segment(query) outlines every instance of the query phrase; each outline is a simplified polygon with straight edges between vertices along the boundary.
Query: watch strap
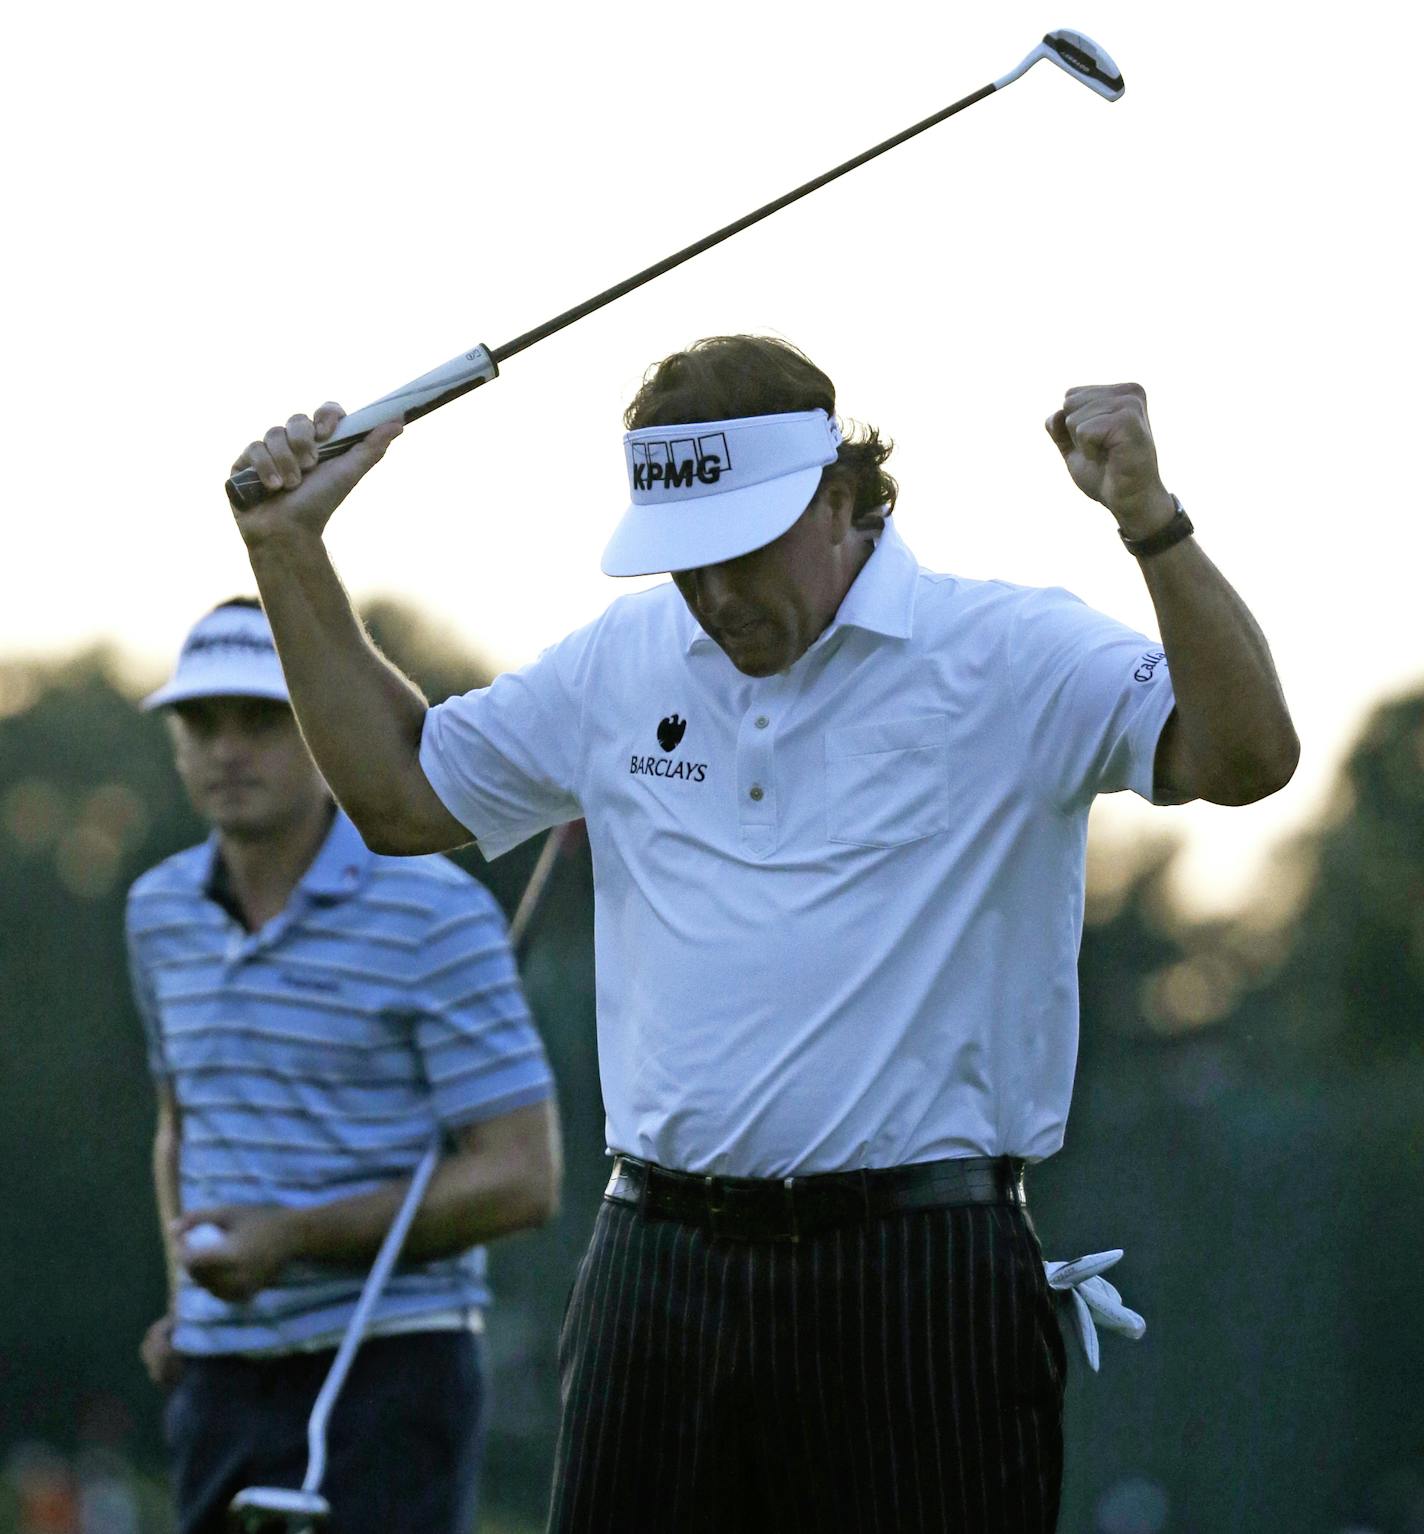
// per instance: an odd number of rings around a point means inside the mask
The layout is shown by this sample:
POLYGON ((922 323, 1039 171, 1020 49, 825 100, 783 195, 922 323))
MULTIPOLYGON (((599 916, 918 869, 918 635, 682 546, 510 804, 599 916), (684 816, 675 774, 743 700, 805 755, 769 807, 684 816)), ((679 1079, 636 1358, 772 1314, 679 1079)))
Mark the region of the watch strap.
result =
POLYGON ((1160 553, 1193 534, 1194 526, 1177 497, 1173 494, 1172 499, 1175 510, 1173 518, 1159 530, 1143 538, 1133 539, 1119 529, 1119 534, 1126 549, 1138 559, 1146 558, 1160 553))

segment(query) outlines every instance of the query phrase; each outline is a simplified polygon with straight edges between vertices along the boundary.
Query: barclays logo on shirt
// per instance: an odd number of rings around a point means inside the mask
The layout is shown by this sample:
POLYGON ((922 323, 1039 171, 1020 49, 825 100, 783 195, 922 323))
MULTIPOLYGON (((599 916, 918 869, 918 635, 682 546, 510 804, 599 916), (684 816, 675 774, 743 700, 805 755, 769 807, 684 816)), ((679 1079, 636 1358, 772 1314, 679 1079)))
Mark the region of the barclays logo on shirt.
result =
MULTIPOLYGON (((681 779, 699 783, 705 781, 708 764, 673 761, 666 754, 662 757, 634 754, 630 760, 630 774, 670 779, 681 779)), ((687 730, 687 722, 675 712, 660 721, 655 732, 658 743, 663 753, 672 753, 680 744, 687 730)))

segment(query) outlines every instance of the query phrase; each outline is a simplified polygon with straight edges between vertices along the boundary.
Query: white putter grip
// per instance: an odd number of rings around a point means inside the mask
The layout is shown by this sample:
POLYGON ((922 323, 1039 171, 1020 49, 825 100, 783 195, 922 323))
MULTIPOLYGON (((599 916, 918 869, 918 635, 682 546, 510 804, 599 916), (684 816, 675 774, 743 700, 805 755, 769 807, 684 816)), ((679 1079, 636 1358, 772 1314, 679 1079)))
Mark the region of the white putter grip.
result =
MULTIPOLYGON (((378 425, 393 420, 409 422, 498 376, 498 368, 486 346, 478 345, 380 399, 345 416, 329 438, 318 448, 318 460, 324 461, 348 451, 378 425)), ((243 469, 227 481, 225 487, 230 502, 236 510, 259 504, 269 493, 254 469, 243 469)))

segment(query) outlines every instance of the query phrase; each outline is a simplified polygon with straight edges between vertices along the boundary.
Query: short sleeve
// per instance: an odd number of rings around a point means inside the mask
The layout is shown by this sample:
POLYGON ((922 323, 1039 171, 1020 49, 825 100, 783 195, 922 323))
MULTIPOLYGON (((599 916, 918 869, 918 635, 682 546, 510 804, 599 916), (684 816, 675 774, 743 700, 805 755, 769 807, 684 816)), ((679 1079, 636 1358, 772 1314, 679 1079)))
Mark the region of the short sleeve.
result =
POLYGON ((420 750, 421 767, 442 804, 474 835, 487 857, 497 857, 542 830, 579 817, 578 778, 582 758, 584 697, 596 624, 567 637, 520 671, 503 674, 490 686, 451 699, 426 711, 420 750))
POLYGON ((415 1042, 432 1093, 436 1120, 446 1129, 496 1117, 547 1098, 554 1088, 542 1044, 529 1015, 502 916, 492 896, 474 880, 452 888, 422 946, 422 973, 417 984, 415 1042))
POLYGON ((158 1007, 151 980, 144 964, 141 941, 136 923, 134 902, 131 893, 126 909, 125 934, 130 985, 136 1009, 144 1030, 148 1068, 155 1079, 165 1078, 171 1074, 164 1051, 158 1007))
POLYGON ((1129 789, 1154 802, 1154 766, 1158 740, 1175 703, 1166 656, 1160 644, 1090 608, 1066 590, 1054 589, 1027 592, 1011 624, 1009 664, 1034 783, 1061 808, 1081 805, 1099 794, 1129 789))

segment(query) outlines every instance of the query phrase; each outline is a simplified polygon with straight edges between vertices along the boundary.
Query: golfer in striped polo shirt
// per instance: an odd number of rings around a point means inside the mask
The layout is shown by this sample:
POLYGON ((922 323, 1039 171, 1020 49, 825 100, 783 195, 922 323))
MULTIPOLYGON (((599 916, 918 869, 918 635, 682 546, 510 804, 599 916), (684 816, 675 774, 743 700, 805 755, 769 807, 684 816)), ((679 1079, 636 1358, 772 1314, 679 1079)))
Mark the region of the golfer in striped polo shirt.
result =
MULTIPOLYGON (((277 494, 237 516, 272 620, 304 732, 357 822, 384 847, 416 853, 476 838, 491 857, 559 821, 586 816, 594 859, 599 1051, 613 1173, 567 1312, 561 1343, 563 1407, 550 1522, 557 1534, 819 1531, 864 1534, 1048 1534, 1057 1521, 1064 1347, 1025 1197, 1024 1168, 1062 1145, 1074 1071, 1086 826, 1095 795, 1127 789, 1154 801, 1249 802, 1289 779, 1298 747, 1265 642, 1246 608, 1193 540, 1191 523, 1161 482, 1142 389, 1130 384, 1071 389, 1046 425, 1077 487, 1106 507, 1143 572, 1162 628, 1161 644, 1057 592, 925 571, 900 535, 885 445, 874 432, 842 437, 831 380, 795 349, 760 337, 718 337, 653 368, 624 418, 630 503, 603 556, 607 574, 671 573, 488 687, 430 708, 364 641, 320 540, 328 517, 395 434, 382 426, 346 455, 318 464, 316 445, 340 417, 334 406, 270 432, 241 456, 277 494)), ((947 418, 940 441, 945 470, 977 447, 947 418)), ((1022 539, 1039 520, 993 509, 1007 536, 1022 539)), ((545 479, 578 496, 579 463, 545 479)), ((538 516, 538 508, 512 503, 485 514, 538 516)))
POLYGON ((217 607, 188 635, 174 677, 144 703, 165 713, 180 778, 212 836, 150 870, 130 890, 127 919, 131 972, 160 1103, 153 1172, 169 1257, 170 1309, 145 1338, 143 1356, 155 1380, 172 1387, 165 1415, 182 1534, 222 1530, 228 1501, 250 1483, 299 1485, 306 1464, 306 1418, 415 1163, 437 1135, 446 1148, 334 1413, 324 1491, 341 1534, 469 1534, 483 1429, 483 1313, 488 1302, 483 1241, 547 1220, 558 1201, 559 1155, 550 1072, 528 1016, 499 909, 483 887, 444 858, 375 856, 331 798, 299 735, 266 619, 255 600, 217 607), (184 1239, 199 1224, 219 1227, 222 1243, 194 1253, 184 1239))

